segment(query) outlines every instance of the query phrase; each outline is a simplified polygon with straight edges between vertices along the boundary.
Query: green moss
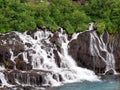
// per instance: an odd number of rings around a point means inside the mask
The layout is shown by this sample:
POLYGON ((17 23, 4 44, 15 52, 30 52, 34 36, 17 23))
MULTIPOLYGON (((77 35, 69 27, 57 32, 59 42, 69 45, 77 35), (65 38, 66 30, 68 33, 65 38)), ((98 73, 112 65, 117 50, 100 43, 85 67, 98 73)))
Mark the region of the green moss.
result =
POLYGON ((5 61, 3 62, 6 69, 7 68, 8 69, 10 65, 10 64, 7 60, 3 60, 5 61))

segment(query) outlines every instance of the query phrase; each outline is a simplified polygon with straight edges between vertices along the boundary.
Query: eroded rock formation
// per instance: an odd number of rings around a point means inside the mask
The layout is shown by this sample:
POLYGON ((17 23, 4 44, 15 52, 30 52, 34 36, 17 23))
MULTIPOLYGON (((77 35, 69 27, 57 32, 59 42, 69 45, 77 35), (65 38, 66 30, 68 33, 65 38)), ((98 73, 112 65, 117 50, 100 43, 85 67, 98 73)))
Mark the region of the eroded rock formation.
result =
MULTIPOLYGON (((7 70, 3 71, 8 83, 16 85, 19 83, 26 84, 30 83, 32 85, 38 85, 42 86, 43 84, 52 85, 57 82, 65 82, 66 79, 69 80, 79 79, 77 73, 78 75, 80 71, 82 66, 82 69, 86 68, 94 71, 96 74, 101 73, 113 74, 115 70, 120 72, 120 32, 112 36, 106 31, 100 36, 96 33, 98 32, 94 30, 90 30, 80 33, 78 33, 74 35, 68 35, 63 31, 59 31, 52 33, 50 31, 43 29, 45 30, 38 29, 37 31, 24 33, 12 32, 5 34, 1 34, 0 37, 0 65, 4 65, 7 70), (79 70, 74 70, 78 66, 79 70), (71 76, 74 75, 76 76, 71 76)), ((87 72, 91 73, 91 70, 87 72)))

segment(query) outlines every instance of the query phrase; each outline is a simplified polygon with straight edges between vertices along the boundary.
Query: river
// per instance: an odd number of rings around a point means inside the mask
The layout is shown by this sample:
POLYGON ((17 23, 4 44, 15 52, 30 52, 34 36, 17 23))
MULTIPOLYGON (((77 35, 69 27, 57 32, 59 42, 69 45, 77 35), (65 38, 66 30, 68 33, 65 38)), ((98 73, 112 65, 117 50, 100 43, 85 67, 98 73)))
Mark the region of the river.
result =
POLYGON ((118 80, 119 78, 119 76, 110 76, 106 78, 105 76, 106 79, 104 79, 99 82, 89 82, 87 81, 75 83, 70 84, 66 84, 62 86, 58 87, 50 88, 46 90, 120 90, 120 81, 118 80))

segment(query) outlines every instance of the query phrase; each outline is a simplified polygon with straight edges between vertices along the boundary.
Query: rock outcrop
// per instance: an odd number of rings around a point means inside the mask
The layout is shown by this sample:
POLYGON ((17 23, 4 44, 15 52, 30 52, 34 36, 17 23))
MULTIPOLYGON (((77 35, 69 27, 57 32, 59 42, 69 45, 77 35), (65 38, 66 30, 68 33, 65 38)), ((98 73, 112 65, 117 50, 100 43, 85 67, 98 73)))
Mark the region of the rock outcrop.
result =
POLYGON ((115 72, 111 69, 104 74, 106 75, 113 75, 114 73, 115 72))
POLYGON ((10 84, 16 85, 20 85, 18 84, 20 83, 24 85, 28 85, 41 86, 44 84, 46 84, 45 79, 44 81, 45 78, 44 77, 51 72, 46 72, 38 70, 39 71, 35 70, 29 71, 24 71, 12 70, 10 71, 6 71, 4 72, 6 79, 7 77, 7 82, 10 84))
MULTIPOLYGON (((4 72, 5 77, 7 78, 7 82, 14 85, 18 85, 19 87, 19 83, 25 84, 29 84, 38 86, 42 86, 47 83, 48 86, 53 84, 53 82, 64 82, 65 78, 69 80, 72 80, 77 77, 76 72, 79 72, 74 70, 74 67, 81 67, 86 68, 92 70, 97 74, 101 73, 105 73, 105 71, 109 71, 105 74, 113 74, 115 69, 120 72, 120 32, 115 34, 114 38, 106 31, 100 36, 98 35, 96 30, 89 30, 81 33, 75 34, 76 36, 67 34, 63 31, 58 31, 53 33, 49 31, 46 31, 46 29, 42 30, 38 29, 37 31, 24 33, 22 34, 18 32, 12 32, 5 34, 1 34, 0 37, 0 65, 4 65, 6 69, 4 72), (73 61, 69 62, 69 60, 75 60, 75 65, 73 61), (72 66, 69 65, 74 65, 72 69, 72 66), (47 81, 49 79, 52 81, 47 81), (18 82, 15 81, 18 80, 18 82)), ((89 73, 91 72, 90 70, 89 73)))
MULTIPOLYGON (((101 58, 97 56, 93 56, 91 53, 90 48, 90 37, 91 39, 90 34, 91 33, 95 31, 88 31, 80 34, 79 34, 78 38, 70 42, 69 45, 70 46, 69 49, 69 54, 74 58, 78 65, 79 66, 90 69, 96 72, 97 73, 103 73, 105 70, 106 64, 101 58)), ((99 44, 100 43, 95 43, 98 44, 99 44)), ((98 46, 100 45, 96 45, 98 46)))
MULTIPOLYGON (((0 63, 3 63, 5 66, 6 67, 12 69, 16 66, 17 69, 22 70, 30 70, 32 69, 31 60, 31 56, 28 54, 31 52, 36 53, 36 51, 32 50, 25 51, 25 50, 25 46, 30 47, 28 48, 32 47, 31 43, 26 43, 24 44, 20 37, 14 32, 10 32, 12 33, 2 34, 0 36, 0 63), (26 52, 29 63, 27 63, 25 62, 22 54, 19 53, 25 52, 24 51, 26 52), (12 58, 13 56, 17 56, 14 60, 13 62, 12 58), (5 64, 9 63, 9 65, 5 65, 5 64)), ((69 53, 77 63, 78 66, 90 69, 96 72, 97 73, 101 73, 105 72, 105 70, 106 64, 104 60, 102 60, 100 56, 101 56, 104 58, 106 58, 106 54, 107 52, 101 50, 99 46, 100 46, 101 43, 97 40, 101 38, 100 37, 98 36, 95 38, 94 43, 96 43, 96 47, 97 47, 100 54, 101 55, 93 55, 91 54, 90 45, 91 33, 95 32, 94 30, 92 31, 87 31, 82 33, 78 35, 77 39, 74 39, 70 41, 68 50, 69 52, 69 53)), ((117 63, 119 63, 120 55, 120 42, 119 37, 120 39, 120 33, 118 33, 115 35, 114 44, 114 53, 116 64, 116 70, 119 71, 120 65, 117 63)), ((54 35, 49 36, 50 40, 50 42, 54 45, 56 45, 58 51, 61 52, 61 46, 59 42, 59 36, 57 32, 56 32, 52 34, 54 35)), ((109 52, 111 52, 110 49, 111 42, 110 37, 107 31, 104 31, 106 32, 102 35, 101 39, 102 39, 104 44, 106 45, 109 52)), ((60 63, 61 61, 57 51, 55 50, 53 51, 55 56, 55 61, 60 68, 60 63)), ((44 46, 40 46, 43 48, 47 48, 51 47, 52 49, 52 46, 44 41, 42 42, 44 46)), ((32 37, 37 39, 37 37, 33 34, 37 33, 35 31, 31 33, 30 32, 26 33, 32 37)), ((48 57, 50 57, 49 55, 48 57)), ((97 36, 97 33, 96 34, 97 36)))
POLYGON ((120 72, 120 32, 119 32, 115 34, 114 40, 113 44, 114 42, 114 49, 115 63, 115 67, 118 72, 120 72))
POLYGON ((30 70, 31 66, 32 67, 30 64, 26 64, 23 59, 22 52, 26 51, 25 50, 25 45, 27 46, 31 46, 26 43, 24 45, 23 42, 18 35, 14 32, 10 32, 10 33, 0 35, 0 63, 5 65, 6 68, 13 69, 16 67, 18 68, 16 69, 23 70, 30 70), (19 66, 18 64, 19 62, 19 66), (15 56, 17 57, 14 57, 15 56))

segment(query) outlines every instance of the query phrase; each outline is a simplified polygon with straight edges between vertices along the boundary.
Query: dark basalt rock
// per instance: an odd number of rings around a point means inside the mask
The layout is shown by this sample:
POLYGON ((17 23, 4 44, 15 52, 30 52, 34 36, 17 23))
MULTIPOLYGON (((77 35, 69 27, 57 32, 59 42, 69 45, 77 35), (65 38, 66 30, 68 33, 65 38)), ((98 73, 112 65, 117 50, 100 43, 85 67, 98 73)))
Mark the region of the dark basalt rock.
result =
MULTIPOLYGON (((28 53, 27 56, 28 60, 27 64, 23 59, 23 55, 21 54, 16 58, 14 59, 16 60, 14 60, 16 64, 16 68, 19 70, 31 70, 32 69, 31 60, 31 55, 30 57, 28 53)), ((34 51, 30 50, 31 51, 34 53, 34 51)), ((26 51, 26 53, 28 52, 30 51, 26 51)))
POLYGON ((24 62, 23 60, 17 59, 16 60, 16 68, 19 70, 31 70, 32 69, 32 65, 29 63, 24 62))
POLYGON ((13 85, 18 85, 20 83, 26 85, 30 84, 31 85, 37 86, 41 86, 46 83, 43 81, 45 81, 45 77, 47 73, 48 73, 50 72, 38 71, 24 71, 12 70, 10 71, 5 71, 4 74, 6 78, 7 82, 13 85), (17 83, 16 81, 17 79, 17 83))
MULTIPOLYGON (((92 31, 88 31, 86 32, 85 32, 81 34, 79 34, 78 38, 74 40, 69 43, 69 54, 74 58, 77 63, 77 65, 82 67, 90 69, 96 72, 97 73, 103 73, 105 70, 106 65, 105 63, 100 57, 91 55, 90 48, 90 33, 94 32, 92 31)), ((104 56, 104 52, 99 52, 102 53, 103 53, 104 56)))
POLYGON ((62 52, 61 51, 60 47, 61 49, 61 44, 59 42, 59 36, 57 32, 55 32, 54 34, 53 32, 53 37, 50 38, 50 41, 51 43, 56 45, 58 50, 58 51, 62 52))
MULTIPOLYGON (((10 69, 14 69, 15 65, 18 70, 32 70, 32 64, 31 66, 32 59, 29 53, 36 53, 36 51, 29 47, 33 47, 32 46, 31 43, 27 43, 23 44, 23 42, 15 32, 10 32, 12 33, 2 34, 0 36, 0 63, 5 65, 6 62, 9 63, 9 66, 5 66, 5 67, 10 69), (26 63, 23 59, 23 57, 22 52, 27 53, 28 63, 26 63), (18 56, 15 58, 15 62, 14 63, 11 59, 11 55, 10 50, 13 52, 13 56, 18 56), (29 50, 25 50, 24 46, 26 46, 30 48, 29 50)), ((86 31, 78 35, 77 39, 72 40, 69 44, 69 45, 68 49, 69 53, 77 63, 78 66, 90 69, 96 72, 97 73, 101 73, 105 72, 106 64, 101 58, 99 55, 92 55, 90 49, 90 34, 94 32, 96 33, 96 31, 92 30, 94 31, 86 31)), ((58 48, 54 50, 53 50, 55 61, 58 67, 60 67, 61 59, 58 54, 58 51, 61 52, 61 45, 59 41, 59 33, 57 32, 61 32, 60 30, 58 31, 53 33, 53 36, 48 37, 51 43, 47 42, 43 39, 40 43, 42 43, 41 48, 45 50, 48 54, 50 52, 50 48, 54 48, 55 45, 58 48)), ((116 70, 119 71, 120 71, 120 32, 115 35, 114 44, 114 53, 116 64, 116 70)), ((113 45, 112 40, 110 40, 110 36, 108 32, 106 31, 105 31, 102 37, 102 39, 105 44, 108 48, 108 51, 111 52, 110 45, 113 45)), ((99 35, 98 38, 95 38, 95 43, 100 54, 103 58, 106 58, 106 52, 100 50, 100 44, 98 40, 96 39, 100 39, 99 35)), ((38 30, 31 32, 26 33, 28 34, 34 38, 34 39, 37 38, 33 35, 38 31, 42 29, 38 29, 38 30)), ((69 40, 71 39, 71 35, 68 35, 69 40)), ((48 57, 50 59, 52 54, 49 54, 48 57)), ((43 60, 41 60, 41 63, 43 63, 43 60)), ((43 29, 42 31, 44 31, 43 29)), ((63 33, 65 33, 64 31, 63 33)))
POLYGON ((55 61, 58 67, 60 67, 61 60, 59 56, 57 51, 55 49, 53 52, 55 56, 55 61))
POLYGON ((115 66, 116 70, 120 72, 120 32, 119 32, 115 34, 114 41, 114 47, 113 47, 114 49, 113 54, 114 52, 115 62, 115 66))
POLYGON ((59 74, 53 74, 53 79, 57 80, 57 77, 61 83, 63 80, 62 76, 59 74))
POLYGON ((5 46, 1 46, 0 44, 0 63, 3 63, 5 59, 6 60, 9 60, 11 56, 10 51, 9 53, 9 48, 5 46))
MULTIPOLYGON (((78 39, 74 39, 76 40, 72 40, 69 44, 69 47, 68 51, 69 49, 69 53, 76 61, 77 59, 77 54, 79 47, 79 43, 78 39)), ((78 64, 79 64, 79 63, 78 62, 78 64)))
POLYGON ((113 75, 114 73, 113 69, 111 69, 104 74, 106 75, 113 75))
POLYGON ((9 60, 10 61, 11 56, 10 49, 12 51, 14 56, 18 55, 19 53, 24 51, 24 44, 23 46, 22 42, 19 37, 15 32, 13 32, 9 33, 0 35, 0 61, 2 64, 5 60, 9 60))
POLYGON ((2 86, 2 82, 0 78, 0 86, 2 86))
POLYGON ((108 43, 109 38, 109 34, 107 30, 106 29, 102 36, 103 42, 108 45, 109 41, 108 43))
POLYGON ((31 61, 31 55, 30 57, 28 53, 32 51, 33 50, 26 51, 28 57, 29 61, 29 63, 24 62, 22 54, 23 51, 24 53, 25 49, 24 46, 31 47, 31 44, 29 43, 25 43, 25 45, 23 43, 19 37, 15 32, 11 32, 6 34, 0 35, 0 63, 3 63, 4 64, 6 68, 13 69, 14 69, 15 65, 16 65, 16 68, 20 70, 31 70, 32 68, 31 63, 30 65, 31 61), (15 62, 12 61, 11 58, 11 53, 12 51, 13 55, 14 56, 18 56, 15 58, 15 62), (16 64, 15 63, 16 61, 18 63, 16 64), (5 65, 5 64, 9 64, 10 65, 5 65), (10 49, 11 51, 10 53, 10 49))

